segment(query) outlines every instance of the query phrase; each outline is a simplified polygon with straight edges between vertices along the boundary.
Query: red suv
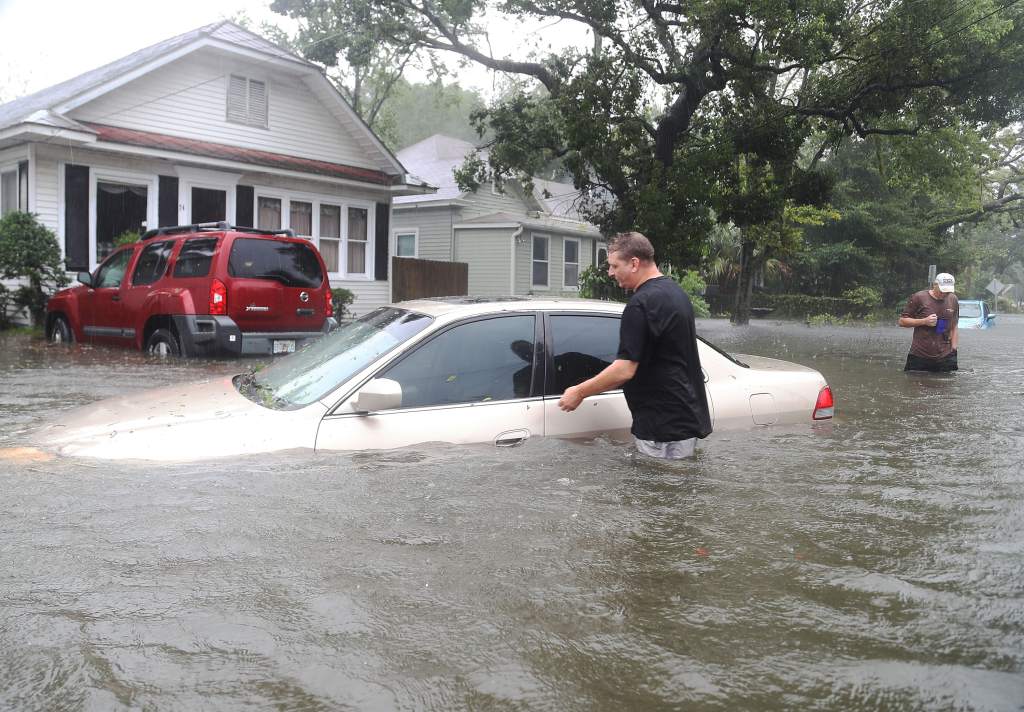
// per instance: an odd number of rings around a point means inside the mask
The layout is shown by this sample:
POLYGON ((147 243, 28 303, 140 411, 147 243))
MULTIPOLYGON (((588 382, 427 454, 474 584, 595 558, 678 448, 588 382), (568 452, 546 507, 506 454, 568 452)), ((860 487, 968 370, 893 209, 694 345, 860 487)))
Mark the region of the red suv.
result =
POLYGON ((45 334, 53 342, 87 341, 127 346, 158 355, 200 356, 286 353, 336 327, 326 269, 318 250, 307 240, 295 237, 291 231, 266 231, 215 223, 155 229, 145 233, 138 242, 117 248, 93 273, 79 272, 80 285, 60 291, 48 301, 45 334))

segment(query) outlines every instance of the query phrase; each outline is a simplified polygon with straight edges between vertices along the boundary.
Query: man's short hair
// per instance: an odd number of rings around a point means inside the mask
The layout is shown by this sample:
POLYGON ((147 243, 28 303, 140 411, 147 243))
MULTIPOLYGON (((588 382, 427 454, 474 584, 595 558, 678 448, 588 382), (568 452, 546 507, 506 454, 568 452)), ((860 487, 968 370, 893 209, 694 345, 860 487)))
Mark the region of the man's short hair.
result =
POLYGON ((618 233, 611 238, 608 245, 608 253, 618 252, 628 260, 634 257, 638 258, 641 262, 653 262, 655 254, 652 244, 643 234, 635 231, 618 233))

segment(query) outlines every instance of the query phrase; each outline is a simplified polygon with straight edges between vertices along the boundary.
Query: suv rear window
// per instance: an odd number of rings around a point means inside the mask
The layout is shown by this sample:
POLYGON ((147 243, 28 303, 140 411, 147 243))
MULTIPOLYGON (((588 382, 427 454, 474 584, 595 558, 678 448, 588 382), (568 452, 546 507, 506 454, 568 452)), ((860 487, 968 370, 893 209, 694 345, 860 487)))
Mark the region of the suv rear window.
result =
POLYGON ((201 238, 186 240, 182 246, 174 270, 174 277, 203 277, 208 275, 217 243, 217 238, 201 238))
POLYGON ((316 288, 323 284, 323 276, 319 261, 311 245, 302 243, 268 239, 239 238, 234 241, 230 255, 228 273, 234 277, 278 280, 288 286, 295 287, 316 288))

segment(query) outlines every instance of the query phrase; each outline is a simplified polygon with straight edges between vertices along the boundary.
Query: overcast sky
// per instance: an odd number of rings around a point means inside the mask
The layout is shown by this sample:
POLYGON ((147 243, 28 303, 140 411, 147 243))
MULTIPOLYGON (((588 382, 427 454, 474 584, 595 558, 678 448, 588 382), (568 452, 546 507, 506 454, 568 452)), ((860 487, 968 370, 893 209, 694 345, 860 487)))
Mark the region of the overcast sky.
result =
MULTIPOLYGON (((164 4, 145 0, 0 0, 0 103, 39 90, 163 40, 210 23, 244 13, 257 25, 265 19, 287 28, 289 20, 268 10, 269 0, 173 0, 164 4)), ((521 29, 495 27, 491 32, 495 54, 499 56, 520 49, 522 43, 535 34, 521 29)), ((487 71, 469 68, 458 71, 459 84, 488 92, 493 82, 487 71)), ((583 33, 561 26, 546 30, 552 41, 562 43, 574 35, 584 42, 583 33)))

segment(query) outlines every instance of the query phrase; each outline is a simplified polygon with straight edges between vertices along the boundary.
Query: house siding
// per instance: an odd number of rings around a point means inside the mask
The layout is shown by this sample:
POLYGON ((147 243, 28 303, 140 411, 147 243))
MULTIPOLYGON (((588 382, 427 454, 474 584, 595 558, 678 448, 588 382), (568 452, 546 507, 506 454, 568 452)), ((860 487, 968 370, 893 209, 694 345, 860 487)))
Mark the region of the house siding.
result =
POLYGON ((466 220, 498 212, 503 212, 522 217, 527 217, 527 208, 515 187, 508 186, 505 193, 496 195, 491 192, 490 184, 480 185, 479 191, 466 193, 463 199, 469 204, 461 210, 460 220, 466 220))
POLYGON ((242 60, 216 57, 201 50, 149 73, 72 111, 70 115, 74 119, 231 145, 367 168, 379 168, 360 144, 313 94, 301 79, 276 71, 248 65, 242 60), (268 128, 263 128, 228 122, 226 118, 227 85, 230 74, 266 81, 268 94, 268 128))
POLYGON ((460 229, 456 231, 455 245, 456 261, 468 263, 468 290, 470 295, 479 296, 508 296, 511 280, 511 229, 460 229))
POLYGON ((530 237, 518 244, 516 250, 516 294, 522 295, 527 294, 554 296, 579 296, 579 289, 563 288, 564 270, 564 239, 579 239, 579 268, 580 272, 593 263, 593 238, 529 230, 524 233, 530 237), (547 287, 536 287, 532 285, 532 248, 534 235, 549 237, 549 283, 547 287))
POLYGON ((444 261, 453 261, 452 237, 453 233, 453 208, 445 206, 393 210, 391 223, 392 233, 403 230, 418 229, 417 257, 421 259, 444 261))

